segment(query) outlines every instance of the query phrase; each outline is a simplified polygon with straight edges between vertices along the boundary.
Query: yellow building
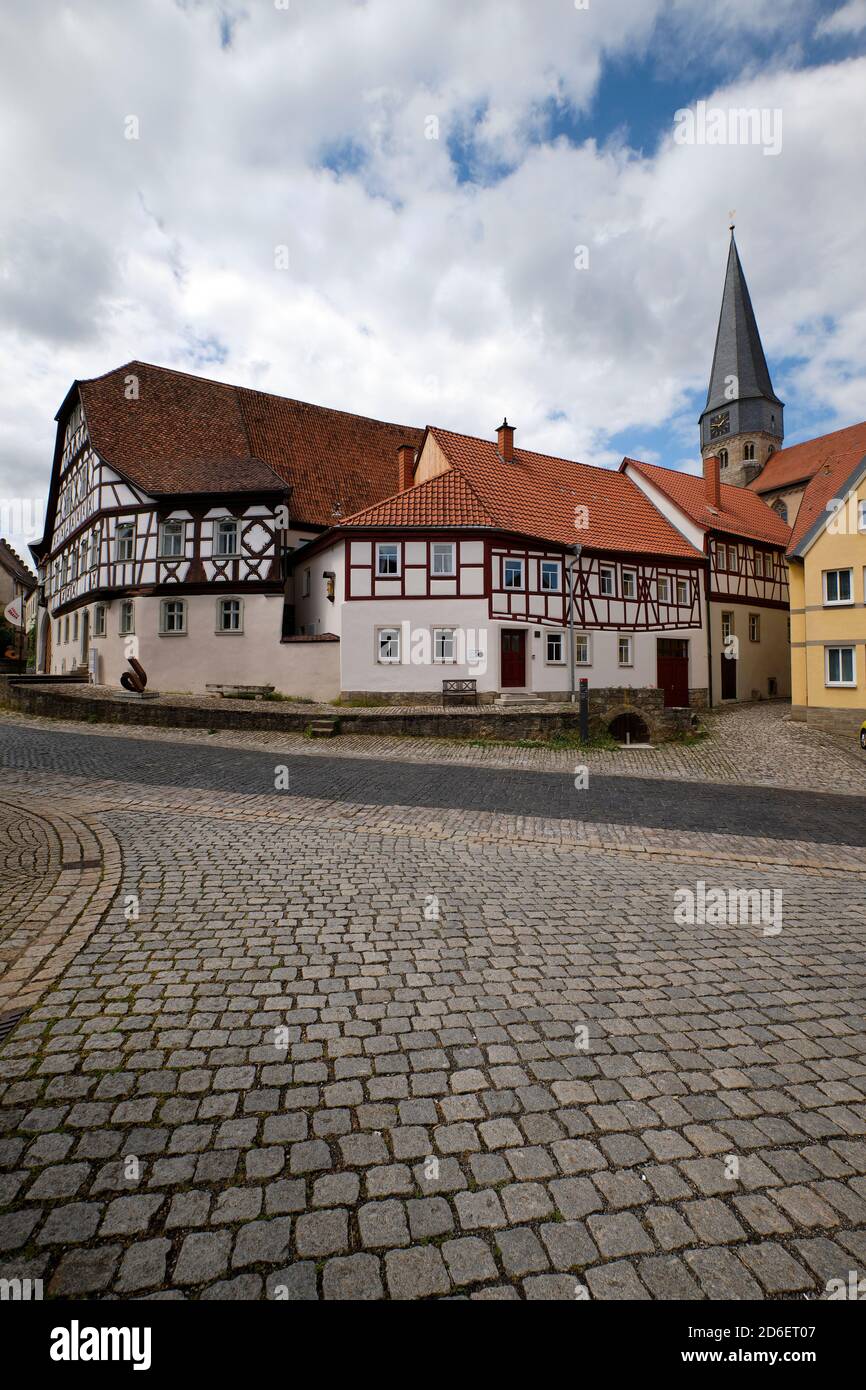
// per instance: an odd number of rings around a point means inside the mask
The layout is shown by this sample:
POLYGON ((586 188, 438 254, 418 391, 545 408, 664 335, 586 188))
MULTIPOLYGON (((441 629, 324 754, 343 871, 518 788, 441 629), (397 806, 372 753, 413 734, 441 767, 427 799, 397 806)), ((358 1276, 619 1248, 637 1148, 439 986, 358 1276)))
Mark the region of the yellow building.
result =
POLYGON ((807 485, 799 510, 788 553, 791 617, 792 715, 820 728, 850 737, 853 744, 866 717, 866 455, 853 465, 850 452, 844 451, 826 459, 807 485))

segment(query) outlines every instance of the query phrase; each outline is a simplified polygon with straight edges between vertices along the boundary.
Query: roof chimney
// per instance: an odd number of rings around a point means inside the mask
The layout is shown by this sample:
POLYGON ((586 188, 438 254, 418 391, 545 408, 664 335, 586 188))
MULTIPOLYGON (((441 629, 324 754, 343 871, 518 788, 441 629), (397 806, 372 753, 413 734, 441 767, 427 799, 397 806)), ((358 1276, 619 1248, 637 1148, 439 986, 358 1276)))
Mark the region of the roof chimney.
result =
POLYGON ((497 434, 498 446, 498 452, 502 460, 506 463, 514 462, 514 427, 508 424, 506 417, 498 428, 497 434))
POLYGON ((398 490, 402 492, 414 486, 414 472, 416 456, 416 448, 410 444, 403 444, 398 447, 398 490))
POLYGON ((705 492, 708 504, 721 511, 720 478, 720 466, 718 457, 710 455, 704 458, 703 465, 705 492))

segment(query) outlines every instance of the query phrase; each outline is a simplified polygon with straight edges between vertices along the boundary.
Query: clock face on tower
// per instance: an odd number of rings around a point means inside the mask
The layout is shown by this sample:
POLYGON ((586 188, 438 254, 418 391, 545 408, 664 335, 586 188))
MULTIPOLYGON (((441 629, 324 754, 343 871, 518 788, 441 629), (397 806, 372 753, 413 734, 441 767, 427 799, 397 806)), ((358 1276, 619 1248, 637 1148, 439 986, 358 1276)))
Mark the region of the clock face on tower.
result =
POLYGON ((723 412, 715 415, 710 419, 710 435, 712 439, 727 434, 730 428, 730 416, 729 412, 723 412))

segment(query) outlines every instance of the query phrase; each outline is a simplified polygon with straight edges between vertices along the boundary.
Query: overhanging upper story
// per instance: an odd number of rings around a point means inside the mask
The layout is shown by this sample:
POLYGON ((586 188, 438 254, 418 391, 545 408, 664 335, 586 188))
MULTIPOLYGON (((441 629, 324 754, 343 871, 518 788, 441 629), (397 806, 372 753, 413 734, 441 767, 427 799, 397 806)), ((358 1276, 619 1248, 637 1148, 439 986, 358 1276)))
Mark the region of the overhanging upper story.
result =
POLYGON ((621 469, 695 546, 705 553, 709 569, 708 593, 711 601, 774 608, 787 608, 789 599, 787 566, 785 556, 792 529, 757 494, 746 489, 721 483, 718 461, 713 455, 704 459, 703 477, 629 459, 624 460, 621 469))

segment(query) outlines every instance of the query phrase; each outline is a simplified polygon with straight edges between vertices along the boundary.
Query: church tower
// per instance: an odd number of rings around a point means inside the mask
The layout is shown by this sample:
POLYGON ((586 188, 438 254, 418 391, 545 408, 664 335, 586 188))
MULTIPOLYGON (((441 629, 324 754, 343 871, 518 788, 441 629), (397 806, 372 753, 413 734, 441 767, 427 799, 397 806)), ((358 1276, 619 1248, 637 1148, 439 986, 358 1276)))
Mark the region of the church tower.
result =
POLYGON ((773 389, 732 227, 727 268, 706 406, 700 417, 702 459, 714 454, 719 458, 721 482, 745 487, 760 473, 771 454, 781 447, 783 439, 783 406, 773 389))

